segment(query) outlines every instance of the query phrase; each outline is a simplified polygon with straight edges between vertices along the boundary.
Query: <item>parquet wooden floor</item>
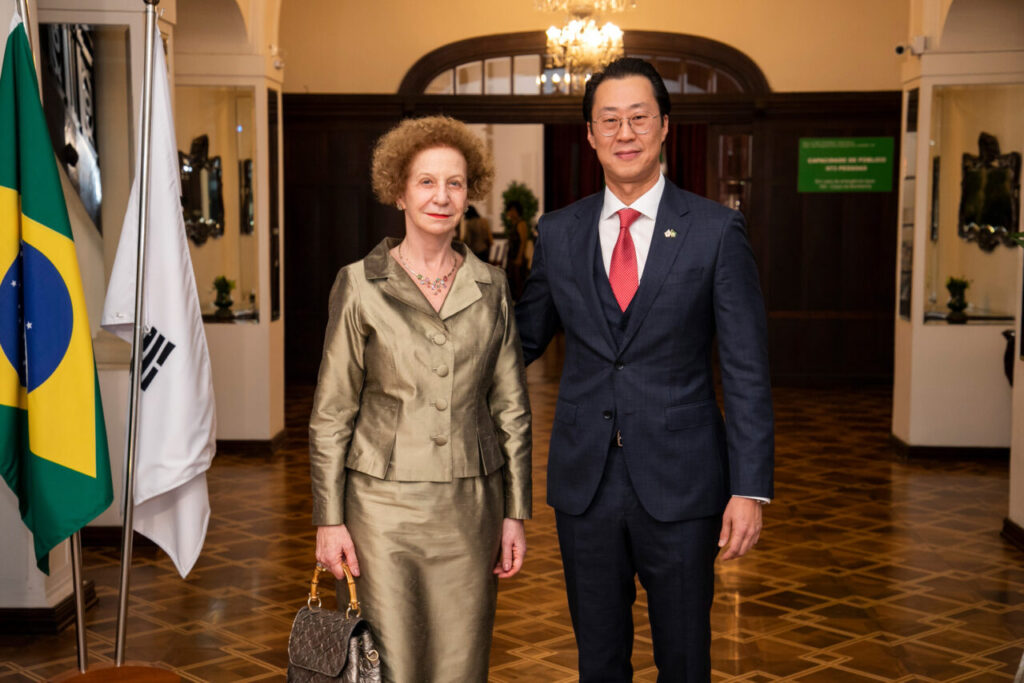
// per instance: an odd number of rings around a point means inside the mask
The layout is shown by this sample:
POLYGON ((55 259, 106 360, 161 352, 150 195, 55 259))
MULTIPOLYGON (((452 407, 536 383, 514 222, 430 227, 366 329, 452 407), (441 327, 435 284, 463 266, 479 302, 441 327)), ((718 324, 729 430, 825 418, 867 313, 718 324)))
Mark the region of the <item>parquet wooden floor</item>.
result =
MULTIPOLYGON (((713 681, 897 682, 1012 680, 1024 649, 1024 554, 998 536, 1007 508, 1007 461, 898 461, 889 445, 890 391, 881 389, 835 390, 778 390, 775 394, 778 422, 776 499, 767 509, 763 539, 751 556, 720 566, 713 618, 713 681)), ((134 563, 127 658, 160 664, 189 681, 283 680, 290 620, 303 601, 313 558, 306 434, 311 388, 289 390, 286 450, 272 459, 221 452, 208 473, 213 516, 202 558, 188 580, 180 581, 168 559, 155 549, 138 549, 134 563)), ((544 505, 546 447, 557 389, 557 369, 549 358, 529 369, 535 422, 535 518, 528 526, 529 553, 523 574, 501 584, 490 679, 496 683, 574 681, 575 655, 551 510, 544 505)), ((74 667, 74 631, 57 636, 0 638, 0 680, 41 681, 74 667)), ((112 661, 118 556, 113 548, 86 548, 85 575, 96 582, 100 604, 87 615, 92 662, 112 661)), ((655 681, 642 590, 636 608, 635 681, 655 681)))

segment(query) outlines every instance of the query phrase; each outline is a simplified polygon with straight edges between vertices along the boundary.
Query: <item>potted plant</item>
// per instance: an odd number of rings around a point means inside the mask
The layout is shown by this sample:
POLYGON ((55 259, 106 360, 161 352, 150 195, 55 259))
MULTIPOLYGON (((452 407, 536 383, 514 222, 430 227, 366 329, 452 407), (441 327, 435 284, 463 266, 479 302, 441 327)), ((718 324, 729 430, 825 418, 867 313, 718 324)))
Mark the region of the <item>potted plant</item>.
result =
POLYGON ((217 308, 214 316, 219 319, 233 319, 234 315, 231 309, 233 302, 230 295, 236 285, 235 281, 229 279, 222 275, 214 278, 213 285, 217 293, 215 304, 217 308))
POLYGON ((947 305, 950 311, 946 318, 947 322, 951 324, 963 324, 967 322, 967 316, 964 312, 967 306, 965 295, 966 290, 969 286, 969 280, 950 276, 946 282, 946 287, 950 294, 950 299, 947 305))

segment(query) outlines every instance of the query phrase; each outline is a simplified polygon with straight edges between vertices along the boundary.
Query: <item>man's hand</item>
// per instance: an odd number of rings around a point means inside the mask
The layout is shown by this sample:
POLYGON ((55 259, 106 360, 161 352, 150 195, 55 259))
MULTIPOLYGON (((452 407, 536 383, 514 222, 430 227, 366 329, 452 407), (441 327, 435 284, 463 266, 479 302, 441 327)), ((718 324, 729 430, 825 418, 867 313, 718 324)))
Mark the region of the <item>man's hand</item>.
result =
POLYGON ((321 526, 317 528, 316 545, 315 555, 318 562, 329 569, 336 578, 343 579, 344 573, 342 566, 343 561, 347 563, 354 576, 359 576, 360 572, 353 541, 345 525, 337 525, 333 526, 321 526))
POLYGON ((526 552, 526 542, 524 524, 523 520, 504 518, 502 526, 501 550, 493 571, 499 578, 508 578, 519 572, 523 565, 526 552))
POLYGON ((724 562, 743 556, 757 543, 762 527, 762 504, 756 500, 733 496, 728 503, 723 515, 723 522, 718 544, 720 548, 726 548, 720 557, 724 562))

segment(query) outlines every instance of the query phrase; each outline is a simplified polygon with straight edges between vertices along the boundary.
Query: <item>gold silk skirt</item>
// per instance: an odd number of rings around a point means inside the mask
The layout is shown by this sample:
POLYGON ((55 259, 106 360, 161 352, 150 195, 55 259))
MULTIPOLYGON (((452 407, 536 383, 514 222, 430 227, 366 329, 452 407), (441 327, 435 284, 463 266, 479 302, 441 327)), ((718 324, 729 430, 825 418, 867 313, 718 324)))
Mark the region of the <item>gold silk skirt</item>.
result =
POLYGON ((497 580, 492 572, 499 553, 504 504, 502 471, 478 477, 458 478, 450 482, 407 482, 386 480, 349 470, 346 479, 345 522, 353 540, 361 571, 357 584, 363 615, 371 625, 380 651, 385 683, 486 683, 496 603, 497 580))

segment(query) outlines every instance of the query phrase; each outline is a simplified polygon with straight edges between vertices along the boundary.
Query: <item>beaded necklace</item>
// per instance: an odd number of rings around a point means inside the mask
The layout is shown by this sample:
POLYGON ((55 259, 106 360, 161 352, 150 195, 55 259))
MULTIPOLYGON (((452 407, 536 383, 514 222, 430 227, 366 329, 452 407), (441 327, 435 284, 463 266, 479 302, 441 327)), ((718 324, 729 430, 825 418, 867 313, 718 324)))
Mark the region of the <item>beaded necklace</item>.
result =
POLYGON ((417 282, 432 295, 438 295, 448 288, 450 280, 454 274, 459 264, 458 258, 453 258, 453 264, 449 272, 440 277, 430 278, 414 270, 402 254, 400 243, 397 250, 399 261, 408 272, 413 275, 417 282))

